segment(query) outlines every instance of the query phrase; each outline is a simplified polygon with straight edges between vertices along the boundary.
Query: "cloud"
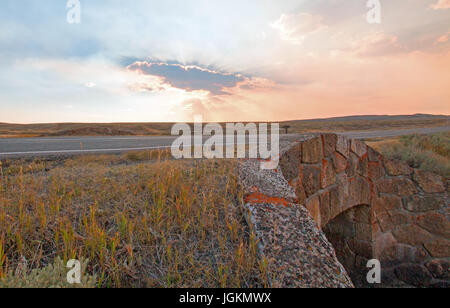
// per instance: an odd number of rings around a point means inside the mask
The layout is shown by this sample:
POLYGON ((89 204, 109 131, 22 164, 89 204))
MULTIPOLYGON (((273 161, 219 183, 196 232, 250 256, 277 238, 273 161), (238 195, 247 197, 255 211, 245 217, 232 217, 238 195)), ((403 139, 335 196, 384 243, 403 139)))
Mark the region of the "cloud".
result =
POLYGON ((272 28, 278 30, 281 40, 289 41, 295 44, 300 44, 304 41, 307 36, 312 34, 316 32, 325 27, 325 26, 322 22, 323 18, 319 15, 315 15, 307 13, 300 13, 296 14, 282 14, 279 19, 274 22, 270 24, 272 28))
POLYGON ((357 40, 353 40, 348 47, 343 49, 345 51, 349 51, 359 57, 375 57, 392 55, 407 51, 401 44, 400 44, 396 35, 389 34, 381 32, 370 34, 357 40))
POLYGON ((449 39, 450 33, 447 33, 447 34, 440 36, 437 40, 438 43, 445 43, 449 41, 449 39))
POLYGON ((434 10, 442 10, 449 9, 450 7, 450 0, 438 0, 438 2, 429 6, 434 10))
POLYGON ((240 82, 244 81, 245 79, 242 75, 238 74, 225 73, 211 70, 194 65, 185 65, 160 62, 154 62, 138 61, 127 67, 127 70, 139 72, 140 74, 158 77, 161 78, 163 83, 175 88, 182 89, 189 92, 203 90, 215 95, 223 95, 227 94, 226 89, 235 87, 240 82))

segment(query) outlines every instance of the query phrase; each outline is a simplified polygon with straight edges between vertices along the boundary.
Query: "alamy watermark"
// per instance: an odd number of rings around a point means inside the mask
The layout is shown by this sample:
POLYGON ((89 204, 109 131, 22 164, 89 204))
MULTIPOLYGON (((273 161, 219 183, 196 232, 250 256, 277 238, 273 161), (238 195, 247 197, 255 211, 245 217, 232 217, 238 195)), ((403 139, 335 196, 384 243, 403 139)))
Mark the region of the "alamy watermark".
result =
POLYGON ((68 0, 66 6, 69 9, 67 13, 67 22, 70 24, 77 24, 81 23, 81 4, 79 0, 68 0))
POLYGON ((370 269, 367 274, 366 279, 369 284, 380 284, 381 282, 381 265, 380 261, 376 259, 373 259, 368 261, 366 267, 370 269))
POLYGON ((191 125, 184 123, 175 124, 172 128, 171 135, 180 136, 173 141, 171 148, 172 155, 175 159, 188 158, 226 159, 237 158, 242 158, 261 159, 260 167, 264 170, 272 170, 278 168, 279 158, 279 123, 274 123, 270 124, 270 142, 268 137, 269 133, 269 128, 267 123, 249 123, 245 124, 241 123, 225 123, 225 135, 222 125, 215 123, 211 123, 204 125, 201 116, 194 116, 193 133, 191 125), (206 141, 203 137, 209 137, 206 141))
POLYGON ((381 5, 380 0, 368 0, 367 3, 367 8, 371 8, 370 9, 367 13, 366 18, 368 23, 371 24, 380 24, 381 22, 381 5))
POLYGON ((66 278, 68 283, 71 284, 80 284, 81 282, 81 262, 75 259, 70 259, 67 263, 66 267, 70 269, 67 274, 66 278))

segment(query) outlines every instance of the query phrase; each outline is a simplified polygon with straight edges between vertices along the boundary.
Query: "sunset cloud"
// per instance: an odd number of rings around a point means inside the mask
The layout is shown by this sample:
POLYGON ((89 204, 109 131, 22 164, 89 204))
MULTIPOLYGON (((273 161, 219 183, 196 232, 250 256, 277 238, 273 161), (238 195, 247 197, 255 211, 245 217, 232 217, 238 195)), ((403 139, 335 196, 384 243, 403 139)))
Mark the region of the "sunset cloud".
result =
POLYGON ((442 10, 449 9, 450 7, 450 0, 438 0, 437 3, 431 5, 431 8, 435 10, 442 10))
POLYGON ((279 19, 271 23, 271 27, 278 31, 281 39, 296 44, 300 44, 304 41, 307 36, 312 34, 316 32, 325 27, 325 26, 322 22, 323 18, 319 15, 315 15, 307 13, 300 13, 296 14, 282 14, 279 19))
POLYGON ((243 76, 239 74, 232 74, 219 72, 193 65, 186 66, 179 64, 172 64, 160 62, 136 62, 126 68, 131 71, 136 71, 142 74, 147 75, 161 77, 164 81, 166 83, 173 87, 183 89, 187 91, 203 90, 208 91, 213 94, 219 95, 227 94, 224 90, 224 88, 232 88, 238 83, 244 80, 243 76))
POLYGON ((378 57, 397 54, 406 50, 399 42, 397 36, 380 32, 365 36, 360 39, 350 42, 350 47, 347 49, 351 51, 357 56, 360 57, 378 57))
POLYGON ((450 33, 447 33, 447 34, 440 36, 437 40, 438 43, 445 43, 449 41, 449 39, 450 33))

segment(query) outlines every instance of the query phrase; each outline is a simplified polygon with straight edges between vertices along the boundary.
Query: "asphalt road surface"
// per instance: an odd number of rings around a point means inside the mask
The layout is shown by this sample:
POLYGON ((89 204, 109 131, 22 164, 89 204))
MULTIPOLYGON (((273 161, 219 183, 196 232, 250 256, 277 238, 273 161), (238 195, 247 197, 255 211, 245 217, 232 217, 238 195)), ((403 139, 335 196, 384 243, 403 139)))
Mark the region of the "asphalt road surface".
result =
MULTIPOLYGON (((54 137, 32 138, 10 138, 0 139, 0 159, 12 157, 54 156, 83 154, 118 153, 129 151, 159 149, 170 148, 171 144, 178 137, 169 136, 159 137, 132 137, 54 137)), ((416 133, 427 134, 450 131, 450 125, 443 127, 424 128, 360 132, 354 131, 352 132, 340 133, 350 138, 360 139, 382 137, 391 137, 416 133)))

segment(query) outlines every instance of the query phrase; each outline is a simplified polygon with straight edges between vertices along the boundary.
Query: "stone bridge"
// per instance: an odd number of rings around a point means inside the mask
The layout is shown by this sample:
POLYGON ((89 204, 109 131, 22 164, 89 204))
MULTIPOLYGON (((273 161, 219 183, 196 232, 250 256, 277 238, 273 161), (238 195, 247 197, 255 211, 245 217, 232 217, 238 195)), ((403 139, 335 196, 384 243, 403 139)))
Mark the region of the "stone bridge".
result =
POLYGON ((298 286, 302 287, 319 286, 347 287, 351 285, 346 280, 349 276, 355 286, 366 286, 367 260, 379 259, 382 266, 382 286, 449 287, 450 241, 450 216, 448 197, 449 180, 434 174, 411 168, 403 162, 388 160, 361 141, 348 139, 331 133, 307 137, 285 145, 282 150, 279 168, 274 171, 260 171, 256 162, 250 160, 242 162, 239 172, 246 196, 246 207, 252 214, 252 223, 262 244, 261 252, 275 263, 271 269, 279 278, 274 280, 273 286, 298 286), (345 269, 341 271, 341 263, 345 269))

